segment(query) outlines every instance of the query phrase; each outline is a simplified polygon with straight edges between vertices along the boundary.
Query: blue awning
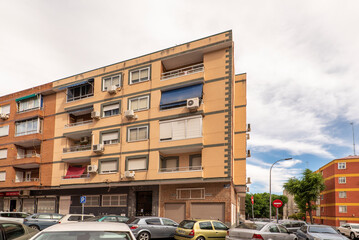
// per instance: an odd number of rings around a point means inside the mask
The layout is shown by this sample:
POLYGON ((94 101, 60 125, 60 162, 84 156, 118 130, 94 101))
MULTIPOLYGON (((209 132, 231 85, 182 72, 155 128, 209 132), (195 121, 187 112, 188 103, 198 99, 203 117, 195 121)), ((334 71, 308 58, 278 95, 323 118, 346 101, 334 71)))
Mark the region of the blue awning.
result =
POLYGON ((198 98, 202 99, 203 85, 204 84, 196 84, 198 85, 194 85, 175 89, 162 92, 160 104, 160 109, 164 109, 169 108, 186 105, 187 99, 192 98, 198 97, 198 98))
POLYGON ((58 90, 63 90, 71 87, 78 86, 84 84, 88 82, 88 80, 84 81, 83 81, 75 83, 70 85, 64 86, 59 88, 58 90))

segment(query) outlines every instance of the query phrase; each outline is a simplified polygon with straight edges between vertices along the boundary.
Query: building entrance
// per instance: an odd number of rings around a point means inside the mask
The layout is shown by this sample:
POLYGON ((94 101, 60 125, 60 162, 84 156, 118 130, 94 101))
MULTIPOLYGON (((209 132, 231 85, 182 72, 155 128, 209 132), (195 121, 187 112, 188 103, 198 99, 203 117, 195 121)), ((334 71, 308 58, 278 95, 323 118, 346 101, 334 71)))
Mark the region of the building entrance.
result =
POLYGON ((136 215, 139 216, 151 216, 152 214, 152 191, 139 191, 137 192, 136 193, 136 215))
POLYGON ((15 199, 11 199, 10 202, 10 210, 9 208, 10 212, 17 211, 16 207, 17 203, 16 205, 17 200, 15 199))

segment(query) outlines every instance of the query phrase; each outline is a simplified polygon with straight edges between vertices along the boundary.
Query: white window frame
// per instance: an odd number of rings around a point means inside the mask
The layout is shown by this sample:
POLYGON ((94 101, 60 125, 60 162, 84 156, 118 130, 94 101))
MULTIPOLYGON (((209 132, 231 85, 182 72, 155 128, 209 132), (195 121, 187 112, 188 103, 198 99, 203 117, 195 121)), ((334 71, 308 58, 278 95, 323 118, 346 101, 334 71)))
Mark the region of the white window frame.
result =
POLYGON ((149 109, 150 99, 149 95, 145 95, 147 96, 143 96, 131 98, 129 100, 128 106, 128 110, 130 110, 132 105, 132 101, 140 101, 140 99, 148 98, 147 99, 147 104, 146 108, 133 110, 135 112, 147 110, 149 109))
POLYGON ((0 129, 0 132, 3 130, 7 132, 1 135, 0 136, 1 137, 10 135, 9 134, 9 125, 4 125, 0 127, 1 131, 0 129))
POLYGON ((5 157, 1 157, 1 156, 0 154, 0 159, 6 159, 7 157, 8 149, 6 148, 2 149, 0 149, 0 152, 6 152, 6 154, 3 154, 7 156, 5 157))
POLYGON ((347 213, 347 206, 339 206, 339 213, 347 213))
POLYGON ((116 85, 116 87, 121 87, 122 85, 122 74, 118 74, 114 75, 105 77, 103 77, 102 82, 102 91, 106 91, 108 90, 105 86, 105 82, 106 80, 110 80, 111 81, 111 85, 110 86, 116 85), (113 78, 114 78, 117 77, 119 78, 119 83, 117 84, 113 84, 113 78))
POLYGON ((99 207, 100 205, 100 195, 87 195, 86 198, 86 204, 85 202, 84 207, 99 207), (93 199, 91 198, 98 198, 98 204, 96 205, 93 204, 93 199))
POLYGON ((143 171, 148 170, 148 156, 135 156, 127 158, 126 171, 143 171), (133 169, 129 168, 129 162, 132 160, 137 160, 139 159, 144 159, 145 163, 145 167, 143 168, 133 169))
POLYGON ((11 108, 10 104, 5 104, 7 105, 2 105, 0 108, 0 113, 7 114, 9 115, 11 110, 11 108), (5 112, 4 113, 4 109, 3 111, 4 107, 8 107, 9 110, 5 112))
POLYGON ((24 112, 39 109, 41 108, 41 101, 42 97, 43 96, 39 95, 37 96, 36 96, 20 101, 17 102, 17 112, 24 112), (33 101, 33 104, 34 106, 30 108, 28 107, 20 110, 20 109, 26 102, 28 106, 29 101, 30 102, 33 101), (36 106, 35 107, 36 101, 38 106, 36 106))
MULTIPOLYGON (((202 116, 197 116, 193 117, 190 117, 177 119, 166 121, 161 121, 159 125, 168 123, 173 124, 174 122, 185 121, 185 137, 183 138, 173 139, 173 125, 171 125, 171 139, 165 139, 161 140, 161 131, 160 134, 160 142, 169 141, 173 141, 187 139, 198 138, 203 137, 203 120, 202 116), (192 137, 187 137, 188 133, 187 131, 188 127, 188 120, 193 119, 195 119, 198 118, 200 119, 200 123, 199 128, 200 133, 198 136, 192 137)), ((160 127, 160 132, 161 130, 161 125, 160 127)))
POLYGON ((75 86, 67 88, 66 93, 66 102, 72 102, 86 98, 94 96, 94 80, 88 80, 87 82, 80 85, 75 86), (72 98, 69 98, 70 94, 68 93, 72 90, 76 88, 80 88, 80 96, 74 97, 76 96, 72 96, 72 98), (92 88, 92 93, 82 94, 82 87, 85 85, 89 85, 90 88, 92 88))
POLYGON ((176 190, 176 199, 182 200, 191 199, 205 199, 205 188, 179 188, 177 189, 176 190), (201 192, 201 196, 198 198, 193 197, 191 196, 192 192, 193 191, 199 191, 201 192), (183 191, 189 191, 189 196, 188 198, 184 197, 181 196, 183 191))
POLYGON ((6 171, 0 171, 0 181, 4 182, 5 180, 6 182, 6 171))
POLYGON ((151 67, 149 66, 147 67, 146 67, 138 69, 131 70, 129 74, 130 75, 130 79, 129 83, 130 85, 142 82, 145 82, 150 80, 151 71, 151 67), (144 69, 148 69, 148 76, 146 80, 141 80, 140 75, 141 71, 146 70, 144 69), (138 82, 133 82, 132 76, 134 72, 138 72, 139 75, 138 82))
POLYGON ((339 198, 347 198, 347 192, 345 191, 339 191, 339 198))
POLYGON ((127 194, 117 194, 115 195, 102 195, 102 202, 101 206, 106 207, 127 207, 127 194), (116 205, 112 205, 111 200, 112 196, 113 198, 114 196, 118 196, 118 201, 116 205), (104 197, 110 197, 110 202, 109 200, 110 204, 109 205, 105 205, 104 202, 104 197), (124 197, 126 199, 126 203, 125 205, 121 205, 121 197, 124 197))
POLYGON ((341 184, 346 184, 346 177, 338 177, 338 183, 341 184))
POLYGON ((121 110, 120 102, 117 102, 115 103, 103 105, 102 110, 102 117, 109 117, 120 115, 120 108, 121 110), (116 108, 109 110, 105 111, 104 108, 107 106, 111 106, 112 105, 118 105, 118 108, 116 108), (105 113, 106 112, 108 111, 111 111, 111 114, 112 115, 106 116, 105 113), (118 109, 118 113, 116 114, 112 114, 113 113, 112 111, 116 109, 118 109))
POLYGON ((346 162, 339 162, 338 165, 338 169, 346 169, 346 162))
POLYGON ((144 141, 149 139, 149 129, 148 125, 141 125, 143 126, 132 127, 128 127, 127 130, 127 142, 131 142, 144 141), (133 129, 137 129, 137 135, 139 135, 139 129, 141 128, 146 128, 147 136, 147 138, 143 139, 130 140, 130 130, 133 129))
POLYGON ((41 128, 42 120, 39 118, 34 118, 26 120, 23 121, 15 122, 15 136, 22 136, 32 134, 39 133, 41 132, 41 128), (26 127, 24 128, 27 128, 27 123, 28 121, 32 121, 35 120, 37 121, 37 129, 35 130, 29 131, 26 129, 23 133, 22 131, 19 135, 17 132, 17 129, 21 123, 24 123, 26 127))
POLYGON ((101 133, 102 144, 107 145, 118 144, 120 142, 119 137, 119 130, 113 130, 115 131, 105 132, 101 133), (108 140, 103 140, 104 136, 104 135, 108 134, 112 134, 115 133, 117 134, 117 138, 108 140), (110 141, 109 143, 105 143, 105 141, 110 141))

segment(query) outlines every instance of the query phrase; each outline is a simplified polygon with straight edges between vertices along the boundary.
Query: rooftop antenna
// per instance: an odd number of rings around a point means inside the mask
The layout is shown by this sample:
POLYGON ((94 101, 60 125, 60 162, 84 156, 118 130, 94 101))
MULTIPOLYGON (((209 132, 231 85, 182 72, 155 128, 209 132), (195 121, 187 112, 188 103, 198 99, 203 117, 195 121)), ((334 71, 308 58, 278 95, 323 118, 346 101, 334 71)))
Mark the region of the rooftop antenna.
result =
POLYGON ((354 156, 356 156, 355 147, 355 140, 354 131, 354 127, 353 122, 349 123, 352 125, 353 141, 353 148, 354 156))

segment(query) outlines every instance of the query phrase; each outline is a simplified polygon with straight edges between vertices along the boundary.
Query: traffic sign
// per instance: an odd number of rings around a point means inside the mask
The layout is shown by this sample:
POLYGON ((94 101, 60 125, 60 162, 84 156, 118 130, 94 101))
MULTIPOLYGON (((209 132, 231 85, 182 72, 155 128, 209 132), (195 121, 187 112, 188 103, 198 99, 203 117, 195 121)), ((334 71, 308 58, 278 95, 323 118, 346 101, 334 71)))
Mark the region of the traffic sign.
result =
POLYGON ((273 204, 274 207, 278 208, 282 207, 283 203, 280 199, 275 199, 277 200, 274 200, 272 204, 273 204))
POLYGON ((81 204, 85 204, 86 202, 86 196, 81 196, 80 198, 80 202, 81 204))
POLYGON ((254 198, 255 197, 251 196, 251 200, 252 206, 254 203, 254 198))

